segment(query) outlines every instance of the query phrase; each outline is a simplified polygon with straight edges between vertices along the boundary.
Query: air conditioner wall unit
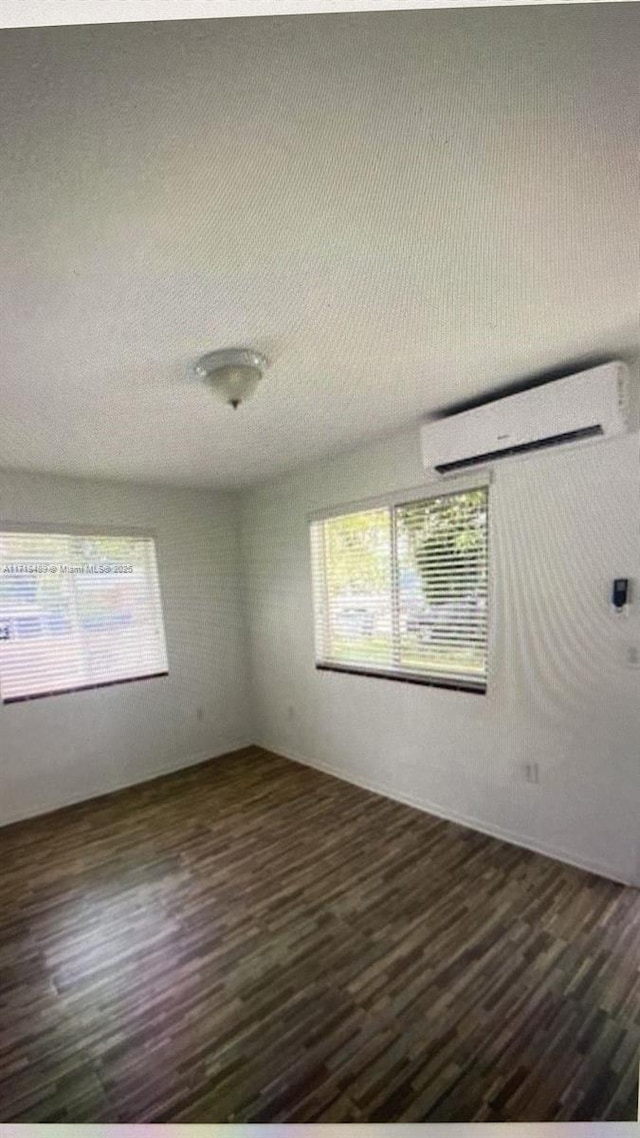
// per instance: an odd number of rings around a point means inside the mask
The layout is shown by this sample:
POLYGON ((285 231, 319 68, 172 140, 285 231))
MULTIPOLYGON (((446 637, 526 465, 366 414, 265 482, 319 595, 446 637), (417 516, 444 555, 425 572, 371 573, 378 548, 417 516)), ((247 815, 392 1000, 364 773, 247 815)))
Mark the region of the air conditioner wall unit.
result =
POLYGON ((627 433, 638 428, 637 393, 632 389, 631 378, 625 364, 615 361, 425 424, 420 430, 424 467, 443 475, 479 466, 489 466, 499 460, 523 457, 548 448, 575 446, 627 433))

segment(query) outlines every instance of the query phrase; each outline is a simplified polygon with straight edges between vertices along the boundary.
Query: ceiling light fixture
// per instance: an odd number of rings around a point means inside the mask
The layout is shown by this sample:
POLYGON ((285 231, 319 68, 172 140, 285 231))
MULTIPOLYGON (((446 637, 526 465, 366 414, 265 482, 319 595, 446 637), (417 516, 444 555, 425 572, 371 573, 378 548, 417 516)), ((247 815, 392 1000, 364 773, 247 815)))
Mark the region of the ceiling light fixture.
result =
POLYGON ((209 385, 216 398, 236 409, 242 403, 252 396, 268 364, 266 358, 255 350, 241 348, 214 351, 201 356, 193 366, 192 370, 195 375, 209 385))

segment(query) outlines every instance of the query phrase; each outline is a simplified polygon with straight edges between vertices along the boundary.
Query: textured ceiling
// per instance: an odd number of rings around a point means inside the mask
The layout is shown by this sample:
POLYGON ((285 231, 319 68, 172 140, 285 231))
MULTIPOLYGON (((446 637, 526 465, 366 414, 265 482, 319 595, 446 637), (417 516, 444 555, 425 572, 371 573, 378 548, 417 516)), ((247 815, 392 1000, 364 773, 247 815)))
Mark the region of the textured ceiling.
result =
POLYGON ((565 363, 638 352, 639 235, 640 5, 628 3, 469 9, 6 30, 0 33, 0 178, 2 250, 0 467, 231 488, 267 477, 565 363), (251 345, 273 361, 253 401, 234 414, 185 374, 188 363, 206 349, 251 345))

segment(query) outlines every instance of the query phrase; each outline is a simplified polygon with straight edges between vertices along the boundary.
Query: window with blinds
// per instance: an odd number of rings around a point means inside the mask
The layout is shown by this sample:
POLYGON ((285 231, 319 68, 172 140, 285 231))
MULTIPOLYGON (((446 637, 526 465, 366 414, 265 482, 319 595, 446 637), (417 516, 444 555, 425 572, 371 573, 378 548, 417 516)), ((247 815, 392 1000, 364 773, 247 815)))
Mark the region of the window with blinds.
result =
POLYGON ((482 691, 486 690, 488 614, 488 490, 487 486, 420 500, 384 505, 314 520, 311 524, 312 566, 314 596, 316 663, 318 667, 436 683, 482 691))
POLYGON ((0 694, 3 703, 167 674, 168 668, 155 544, 152 537, 0 531, 0 694))

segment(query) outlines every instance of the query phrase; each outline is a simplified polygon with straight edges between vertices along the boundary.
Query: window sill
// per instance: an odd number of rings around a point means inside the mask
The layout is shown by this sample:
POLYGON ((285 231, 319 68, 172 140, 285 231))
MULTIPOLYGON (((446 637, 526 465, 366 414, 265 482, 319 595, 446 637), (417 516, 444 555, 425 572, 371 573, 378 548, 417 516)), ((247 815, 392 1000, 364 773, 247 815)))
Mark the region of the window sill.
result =
POLYGON ((322 663, 315 663, 316 670, 333 672, 394 681, 447 689, 482 695, 486 694, 487 686, 485 681, 466 680, 454 678, 426 676, 409 673, 387 671, 349 665, 322 663))
POLYGON ((152 674, 90 684, 81 685, 64 689, 57 689, 25 695, 15 696, 2 700, 3 705, 7 705, 78 692, 94 690, 126 684, 168 676, 168 670, 152 674))

